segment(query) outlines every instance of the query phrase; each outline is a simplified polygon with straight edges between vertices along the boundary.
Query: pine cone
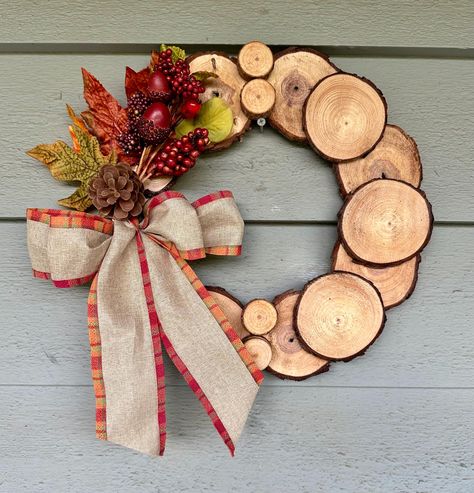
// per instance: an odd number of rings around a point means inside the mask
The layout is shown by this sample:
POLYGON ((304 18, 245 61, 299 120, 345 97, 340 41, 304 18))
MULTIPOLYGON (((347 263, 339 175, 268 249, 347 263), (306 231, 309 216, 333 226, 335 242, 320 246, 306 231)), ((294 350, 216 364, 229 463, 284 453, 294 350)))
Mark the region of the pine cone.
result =
POLYGON ((137 216, 142 212, 145 201, 144 188, 142 183, 136 173, 126 164, 120 163, 116 165, 106 165, 101 168, 97 176, 90 181, 89 190, 89 195, 94 205, 101 215, 107 216, 119 220, 124 220, 128 218, 137 216))

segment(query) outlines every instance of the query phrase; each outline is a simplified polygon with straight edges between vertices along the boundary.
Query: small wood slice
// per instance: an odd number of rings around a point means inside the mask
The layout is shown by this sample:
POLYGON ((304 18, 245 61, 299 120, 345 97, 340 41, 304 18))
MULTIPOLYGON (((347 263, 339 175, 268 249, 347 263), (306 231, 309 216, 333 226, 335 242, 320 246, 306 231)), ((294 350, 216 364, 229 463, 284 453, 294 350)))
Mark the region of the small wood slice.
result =
POLYGON ((311 376, 327 371, 329 368, 329 362, 314 355, 306 351, 301 345, 295 333, 294 326, 294 309, 300 294, 298 291, 288 291, 275 298, 273 302, 278 314, 278 322, 274 329, 268 333, 265 337, 270 343, 272 350, 272 357, 267 369, 271 373, 282 379, 303 380, 311 376))
POLYGON ((404 181, 418 188, 422 179, 422 166, 417 146, 414 140, 399 127, 394 125, 387 125, 382 138, 372 151, 366 157, 347 162, 334 164, 335 170, 341 193, 344 196, 353 191, 361 185, 376 178, 390 178, 404 181))
POLYGON ((263 79, 253 79, 244 86, 241 93, 241 104, 244 111, 250 119, 255 119, 268 116, 275 103, 275 90, 269 82, 263 79))
POLYGON ((256 365, 258 369, 262 370, 266 369, 271 360, 272 354, 272 350, 270 344, 264 337, 258 336, 249 336, 243 340, 245 345, 256 365))
POLYGON ((273 109, 269 116, 269 123, 287 138, 294 141, 306 142, 306 135, 303 129, 302 118, 303 105, 315 84, 325 77, 338 71, 336 67, 330 62, 328 57, 314 50, 308 49, 290 48, 275 55, 273 69, 267 80, 274 86, 276 93, 276 101, 273 109))
POLYGON ((354 261, 347 253, 342 244, 338 242, 334 248, 332 256, 332 271, 345 271, 355 273, 372 282, 380 293, 386 310, 400 304, 410 297, 415 287, 418 275, 418 268, 421 257, 418 255, 407 261, 395 266, 381 267, 377 268, 369 267, 354 261))
POLYGON ((277 322, 277 312, 272 303, 262 299, 256 299, 249 302, 244 308, 242 315, 243 326, 247 329, 247 331, 254 335, 264 335, 274 328, 277 322))
POLYGON ((383 135, 387 117, 387 106, 382 94, 370 81, 351 74, 339 73, 328 76, 318 83, 307 98, 303 112, 303 126, 309 142, 314 149, 325 159, 336 162, 358 158, 368 153, 376 145, 383 135))
POLYGON ((258 78, 266 78, 273 68, 273 53, 267 45, 258 41, 252 41, 252 42, 245 44, 241 49, 238 56, 238 63, 240 72, 243 77, 247 79, 258 78))
POLYGON ((431 235, 433 219, 431 211, 431 206, 423 192, 404 182, 388 179, 376 179, 358 188, 353 194, 348 197, 339 214, 339 221, 338 226, 340 239, 349 255, 354 259, 367 264, 397 265, 411 258, 421 251, 427 244, 431 235))
POLYGON ((144 185, 145 190, 149 190, 150 192, 157 193, 165 190, 169 188, 175 182, 175 177, 171 176, 160 176, 145 180, 144 185))
POLYGON ((240 339, 242 339, 250 335, 248 331, 242 326, 242 315, 243 307, 242 303, 223 288, 207 286, 206 288, 212 296, 221 309, 240 339))
POLYGON ((342 360, 347 361, 363 353, 375 340, 382 331, 385 321, 385 316, 382 300, 379 293, 372 283, 355 274, 344 272, 336 272, 331 274, 326 274, 311 281, 306 285, 299 299, 295 312, 295 318, 298 336, 303 346, 320 357, 331 360, 342 360))
POLYGON ((231 107, 234 117, 234 124, 230 134, 225 140, 210 147, 211 150, 220 150, 228 147, 242 136, 250 125, 250 121, 243 111, 240 102, 240 93, 246 81, 240 76, 236 62, 224 53, 214 52, 201 52, 188 57, 191 72, 205 71, 214 73, 219 77, 215 78, 208 78, 204 83, 206 89, 199 99, 204 102, 216 96, 220 97, 226 101, 231 107))

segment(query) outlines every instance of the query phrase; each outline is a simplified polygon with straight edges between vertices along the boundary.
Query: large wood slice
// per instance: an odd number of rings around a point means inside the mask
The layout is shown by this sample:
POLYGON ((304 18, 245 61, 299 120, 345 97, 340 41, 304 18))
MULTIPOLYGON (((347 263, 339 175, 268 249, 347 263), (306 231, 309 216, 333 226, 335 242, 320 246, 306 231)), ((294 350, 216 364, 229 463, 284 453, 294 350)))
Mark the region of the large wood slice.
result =
POLYGON ((407 299, 412 293, 415 287, 418 275, 418 268, 421 258, 419 254, 407 261, 395 266, 379 267, 370 267, 354 261, 348 254, 341 243, 337 241, 332 254, 332 271, 345 271, 355 273, 369 280, 373 283, 380 293, 386 310, 400 304, 407 299))
POLYGON ((189 61, 191 72, 196 72, 203 71, 215 73, 218 77, 216 78, 208 78, 204 83, 206 88, 205 92, 201 95, 200 100, 204 102, 216 96, 220 97, 226 101, 231 107, 234 117, 234 124, 230 134, 225 140, 210 147, 213 150, 220 150, 228 147, 242 136, 250 125, 250 121, 243 111, 240 102, 240 93, 246 81, 240 75, 236 62, 224 53, 216 52, 201 52, 190 56, 187 60, 189 61))
POLYGON ((370 264, 395 265, 410 259, 422 250, 428 242, 431 234, 433 220, 431 206, 423 192, 406 183, 390 179, 376 179, 358 188, 353 194, 348 197, 339 214, 339 221, 338 226, 340 239, 349 255, 356 260, 370 264))
POLYGON ((250 335, 248 331, 243 327, 241 318, 242 318, 243 305, 238 299, 224 289, 219 287, 207 286, 206 288, 212 296, 217 304, 221 309, 241 340, 250 335))
POLYGON ((369 81, 352 74, 338 73, 329 76, 319 82, 311 92, 306 101, 303 112, 303 126, 309 142, 316 152, 326 159, 332 161, 343 161, 358 158, 370 152, 382 137, 387 119, 387 107, 383 94, 369 81))
POLYGON ((273 304, 263 299, 254 299, 245 306, 242 315, 242 322, 247 331, 254 335, 262 335, 266 334, 276 326, 278 314, 273 304))
POLYGON ((256 365, 258 369, 265 370, 270 362, 272 355, 272 350, 270 344, 264 337, 260 336, 249 336, 243 340, 245 345, 256 365))
POLYGON ((328 75, 337 72, 337 68, 332 64, 326 56, 314 50, 299 48, 290 48, 276 54, 274 58, 274 67, 267 80, 274 86, 276 93, 276 100, 272 111, 269 116, 269 123, 289 140, 306 142, 306 135, 303 129, 302 118, 303 106, 311 90, 315 84, 328 75))
POLYGON ((382 300, 379 293, 372 283, 355 274, 344 272, 336 272, 330 274, 326 274, 311 281, 306 285, 298 301, 295 314, 297 333, 302 345, 308 350, 325 359, 347 361, 363 353, 375 340, 382 331, 385 321, 385 316, 382 300))
POLYGON ((273 303, 278 313, 278 322, 274 329, 264 336, 270 343, 272 350, 272 358, 266 370, 282 379, 303 380, 311 376, 327 371, 329 368, 329 362, 306 351, 301 345, 295 333, 294 324, 294 311, 300 292, 298 291, 288 291, 276 297, 273 301, 273 303))
POLYGON ((422 166, 417 146, 414 140, 399 127, 395 125, 387 125, 382 138, 371 152, 363 158, 335 164, 335 170, 341 193, 344 196, 353 191, 361 185, 376 178, 390 178, 404 181, 418 188, 422 179, 422 166))
POLYGON ((244 45, 241 49, 238 55, 238 64, 241 75, 246 79, 259 78, 266 78, 273 68, 273 54, 269 47, 263 43, 258 41, 253 41, 244 45))
POLYGON ((268 116, 275 103, 275 90, 271 84, 264 79, 253 79, 244 86, 241 92, 241 104, 244 111, 250 119, 255 119, 268 116))

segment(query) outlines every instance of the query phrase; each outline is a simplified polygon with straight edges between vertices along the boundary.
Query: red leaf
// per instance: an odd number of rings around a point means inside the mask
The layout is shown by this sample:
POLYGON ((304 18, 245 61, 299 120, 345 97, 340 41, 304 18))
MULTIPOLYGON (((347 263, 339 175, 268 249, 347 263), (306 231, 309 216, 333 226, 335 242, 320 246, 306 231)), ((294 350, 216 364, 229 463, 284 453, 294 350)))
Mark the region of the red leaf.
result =
POLYGON ((149 68, 145 68, 136 73, 131 67, 126 67, 125 82, 125 88, 127 99, 129 99, 132 95, 138 91, 145 92, 147 87, 150 72, 149 68))
POLYGON ((112 150, 115 150, 118 156, 122 158, 122 152, 121 148, 116 140, 119 134, 127 130, 128 120, 126 111, 118 102, 103 86, 95 77, 86 70, 82 68, 84 87, 84 97, 89 107, 89 111, 83 112, 82 116, 97 137, 101 145, 101 151, 107 154, 112 150))

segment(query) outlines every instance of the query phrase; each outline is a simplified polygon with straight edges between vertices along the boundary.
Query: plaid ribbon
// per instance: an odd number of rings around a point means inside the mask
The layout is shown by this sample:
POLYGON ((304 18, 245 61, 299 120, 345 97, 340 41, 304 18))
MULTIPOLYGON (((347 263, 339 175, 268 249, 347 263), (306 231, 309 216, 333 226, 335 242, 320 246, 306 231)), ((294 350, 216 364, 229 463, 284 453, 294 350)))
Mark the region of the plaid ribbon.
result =
POLYGON ((147 203, 144 221, 119 222, 84 213, 44 209, 27 209, 28 243, 34 277, 49 279, 58 287, 72 287, 92 281, 88 301, 88 319, 92 375, 96 400, 96 434, 98 438, 111 441, 153 455, 163 455, 166 439, 165 378, 163 347, 200 402, 232 454, 263 377, 223 313, 187 262, 208 255, 240 255, 243 223, 231 192, 224 191, 208 195, 191 204, 178 192, 162 192, 147 203))

